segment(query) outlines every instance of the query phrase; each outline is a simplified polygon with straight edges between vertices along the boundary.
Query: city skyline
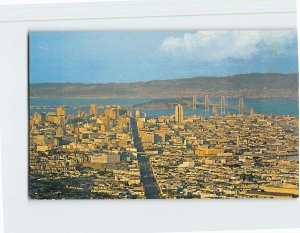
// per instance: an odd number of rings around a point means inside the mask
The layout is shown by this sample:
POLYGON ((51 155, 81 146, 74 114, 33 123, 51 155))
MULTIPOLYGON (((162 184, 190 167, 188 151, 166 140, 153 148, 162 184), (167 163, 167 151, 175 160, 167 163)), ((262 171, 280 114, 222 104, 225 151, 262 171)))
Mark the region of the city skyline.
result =
POLYGON ((29 197, 33 199, 225 199, 250 198, 299 198, 299 140, 298 81, 296 38, 295 31, 281 30, 246 31, 149 31, 63 32, 30 32, 28 113, 29 165, 29 197), (209 74, 213 77, 202 77, 209 74))
POLYGON ((143 81, 185 78, 200 76, 227 76, 244 73, 298 73, 297 50, 297 40, 295 30, 280 30, 266 31, 252 30, 250 31, 128 31, 118 32, 114 31, 98 32, 33 32, 29 33, 30 45, 30 83, 109 83, 113 82, 120 83, 126 83, 143 81))
MULTIPOLYGON (((295 198, 299 196, 298 163, 298 118, 291 116, 268 116, 251 111, 245 114, 243 100, 239 99, 238 114, 225 113, 225 109, 222 103, 225 99, 224 95, 218 107, 222 110, 220 115, 212 110, 213 114, 209 117, 185 114, 183 106, 177 103, 173 110, 175 114, 147 117, 145 113, 138 110, 133 111, 120 105, 104 106, 90 105, 87 112, 78 110, 77 115, 67 113, 62 105, 56 108, 56 112, 36 113, 30 115, 30 197, 37 199, 124 199, 215 198, 295 198)), ((206 96, 202 108, 211 112, 209 105, 215 106, 206 96)))

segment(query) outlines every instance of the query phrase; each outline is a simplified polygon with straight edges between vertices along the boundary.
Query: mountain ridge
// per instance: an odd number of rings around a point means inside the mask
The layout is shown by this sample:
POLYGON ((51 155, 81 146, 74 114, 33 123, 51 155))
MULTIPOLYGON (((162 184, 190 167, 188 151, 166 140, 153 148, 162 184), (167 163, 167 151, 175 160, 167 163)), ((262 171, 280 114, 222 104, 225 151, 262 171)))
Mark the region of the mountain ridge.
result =
POLYGON ((200 96, 207 94, 211 96, 216 96, 225 95, 229 97, 298 97, 298 73, 283 74, 279 73, 249 73, 222 77, 206 76, 202 76, 187 78, 160 80, 154 80, 143 82, 121 83, 36 83, 30 84, 29 89, 30 97, 58 97, 95 98, 129 98, 156 97, 160 98, 165 97, 179 97, 195 95, 200 96))

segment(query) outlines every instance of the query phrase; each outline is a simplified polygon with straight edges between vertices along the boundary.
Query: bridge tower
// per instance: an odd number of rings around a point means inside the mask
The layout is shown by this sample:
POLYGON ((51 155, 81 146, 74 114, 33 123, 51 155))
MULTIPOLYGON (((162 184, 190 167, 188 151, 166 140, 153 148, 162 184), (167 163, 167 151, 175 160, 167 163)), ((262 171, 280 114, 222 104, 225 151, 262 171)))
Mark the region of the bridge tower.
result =
POLYGON ((239 99, 239 114, 243 115, 244 111, 244 108, 243 99, 239 99))
POLYGON ((221 114, 225 114, 226 107, 225 104, 225 96, 221 96, 221 108, 220 106, 221 110, 221 114))
POLYGON ((196 96, 193 95, 192 100, 192 109, 195 109, 193 110, 197 109, 197 100, 196 96))
POLYGON ((209 103, 210 105, 208 95, 205 95, 205 112, 209 112, 209 103))

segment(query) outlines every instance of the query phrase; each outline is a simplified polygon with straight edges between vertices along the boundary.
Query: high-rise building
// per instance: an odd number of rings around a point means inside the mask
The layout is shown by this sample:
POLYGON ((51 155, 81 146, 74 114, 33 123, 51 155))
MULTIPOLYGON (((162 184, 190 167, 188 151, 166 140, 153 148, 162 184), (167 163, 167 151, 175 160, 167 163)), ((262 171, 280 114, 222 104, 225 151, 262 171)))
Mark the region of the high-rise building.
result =
POLYGON ((137 121, 140 117, 140 113, 139 110, 136 110, 135 113, 135 118, 137 121))
POLYGON ((108 131, 110 130, 110 117, 108 116, 104 116, 103 121, 103 125, 105 126, 105 130, 108 131))
POLYGON ((65 116, 65 111, 64 107, 61 106, 57 108, 56 111, 57 115, 60 116, 65 116))
POLYGON ((127 115, 128 117, 132 117, 133 114, 131 110, 127 110, 127 115))
POLYGON ((236 152, 239 153, 240 151, 240 137, 241 136, 237 135, 236 144, 236 152))
POLYGON ((175 108, 175 121, 178 123, 183 123, 184 118, 183 107, 183 105, 182 107, 179 103, 175 108))
POLYGON ((108 106, 107 105, 104 109, 104 115, 110 117, 111 113, 111 108, 108 106))
POLYGON ((90 114, 93 115, 97 115, 97 106, 95 104, 91 104, 90 107, 90 114))
POLYGON ((244 111, 244 108, 243 99, 239 99, 239 108, 238 106, 239 110, 239 114, 243 115, 244 111))
POLYGON ((226 109, 225 102, 225 96, 221 96, 221 108, 220 106, 221 110, 221 114, 225 114, 226 109))
POLYGON ((241 146, 240 145, 240 138, 238 134, 237 136, 236 143, 237 147, 241 146))
POLYGON ((35 113, 33 116, 33 120, 34 124, 38 124, 45 121, 45 114, 39 113, 35 113))
POLYGON ((115 107, 113 107, 107 106, 109 107, 105 107, 104 110, 104 115, 105 115, 112 119, 118 119, 119 115, 119 109, 115 107))

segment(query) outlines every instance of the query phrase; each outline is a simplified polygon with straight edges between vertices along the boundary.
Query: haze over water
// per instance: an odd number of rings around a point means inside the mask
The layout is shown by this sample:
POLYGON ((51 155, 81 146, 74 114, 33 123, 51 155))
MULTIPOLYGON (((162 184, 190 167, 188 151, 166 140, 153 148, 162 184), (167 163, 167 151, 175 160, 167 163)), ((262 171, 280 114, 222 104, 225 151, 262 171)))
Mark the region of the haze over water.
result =
MULTIPOLYGON (((102 105, 121 105, 129 107, 139 104, 147 102, 153 100, 150 98, 110 98, 106 99, 100 98, 95 98, 91 99, 87 98, 60 98, 62 99, 54 98, 30 98, 30 106, 84 106, 86 107, 80 110, 87 112, 90 104, 102 105)), ((244 107, 247 109, 253 108, 256 113, 279 115, 299 116, 299 108, 297 99, 287 98, 277 98, 275 99, 244 99, 244 107)), ((141 110, 141 112, 145 112, 149 116, 153 116, 170 115, 174 114, 174 109, 158 109, 156 110, 141 110)), ((207 114, 202 107, 195 110, 191 109, 184 109, 185 115, 197 115, 206 116, 211 115, 211 111, 207 114)), ((50 109, 31 109, 29 113, 42 112, 53 112, 56 110, 50 109)), ((226 102, 232 105, 238 105, 238 99, 227 99, 226 102)), ((225 113, 230 113, 234 114, 238 113, 237 110, 227 108, 225 113)), ((72 109, 66 109, 67 113, 76 114, 78 110, 72 109)), ((217 99, 212 99, 212 101, 220 101, 217 99)), ((98 110, 101 112, 101 109, 98 110)))

